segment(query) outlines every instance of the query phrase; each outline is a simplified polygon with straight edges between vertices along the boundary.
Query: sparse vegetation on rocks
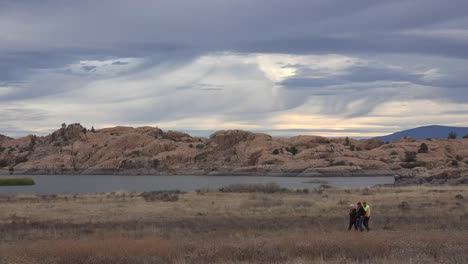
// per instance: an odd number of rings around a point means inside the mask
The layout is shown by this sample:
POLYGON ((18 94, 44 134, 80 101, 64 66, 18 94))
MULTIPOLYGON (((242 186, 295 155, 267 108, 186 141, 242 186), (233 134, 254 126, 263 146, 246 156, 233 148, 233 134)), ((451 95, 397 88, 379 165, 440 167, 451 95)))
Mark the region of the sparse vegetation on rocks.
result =
POLYGON ((16 139, 3 137, 0 141, 0 173, 7 174, 9 169, 16 174, 141 174, 262 175, 315 176, 367 174, 367 170, 380 175, 407 175, 407 170, 424 166, 426 170, 412 170, 411 173, 432 176, 458 169, 460 173, 468 173, 468 165, 463 158, 467 155, 468 144, 466 140, 452 140, 434 139, 430 144, 430 154, 428 141, 416 142, 406 139, 386 144, 377 139, 354 140, 343 138, 330 139, 314 136, 300 136, 288 138, 274 138, 266 134, 237 130, 218 131, 208 138, 193 137, 185 133, 173 131, 166 131, 153 127, 123 127, 105 128, 95 131, 93 126, 89 131, 79 124, 63 124, 63 126, 47 136, 28 136, 16 139), (454 159, 458 161, 458 166, 452 166, 450 162, 454 159), (418 152, 427 154, 416 157, 418 152))
POLYGON ((407 151, 406 150, 405 155, 404 161, 407 162, 416 162, 417 160, 417 153, 412 151, 407 151))
POLYGON ((429 149, 427 144, 426 143, 422 143, 419 148, 418 153, 428 153, 429 149))

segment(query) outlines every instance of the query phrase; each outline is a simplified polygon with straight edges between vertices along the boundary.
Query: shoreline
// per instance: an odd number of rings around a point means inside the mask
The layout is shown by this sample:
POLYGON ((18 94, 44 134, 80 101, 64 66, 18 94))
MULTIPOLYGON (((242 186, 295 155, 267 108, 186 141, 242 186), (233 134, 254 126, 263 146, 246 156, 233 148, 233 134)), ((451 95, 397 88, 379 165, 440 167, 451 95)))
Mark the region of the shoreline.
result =
POLYGON ((240 176, 273 177, 308 177, 312 178, 319 177, 327 178, 338 177, 385 177, 408 176, 410 171, 404 169, 396 171, 390 170, 339 170, 317 169, 298 172, 264 171, 243 171, 231 170, 215 171, 193 170, 167 171, 160 171, 143 169, 127 170, 101 169, 88 169, 82 170, 62 169, 40 170, 27 170, 15 171, 12 173, 5 169, 0 169, 0 176, 15 175, 20 175, 24 176, 29 175, 61 175, 66 176, 93 175, 97 175, 146 176, 193 176, 234 177, 240 176))

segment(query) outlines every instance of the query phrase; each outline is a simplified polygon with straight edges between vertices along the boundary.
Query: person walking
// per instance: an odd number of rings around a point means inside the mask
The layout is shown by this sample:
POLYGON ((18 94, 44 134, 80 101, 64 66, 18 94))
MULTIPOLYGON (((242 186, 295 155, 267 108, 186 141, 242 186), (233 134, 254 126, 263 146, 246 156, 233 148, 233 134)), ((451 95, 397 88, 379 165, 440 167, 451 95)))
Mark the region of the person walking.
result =
POLYGON ((362 232, 363 230, 363 226, 364 216, 366 212, 363 207, 360 201, 359 203, 358 201, 357 206, 357 210, 356 221, 358 229, 362 232))
POLYGON ((350 231, 354 225, 354 229, 357 231, 358 229, 356 220, 357 215, 357 211, 356 206, 355 208, 353 204, 350 205, 351 208, 349 214, 349 225, 348 230, 350 231))
POLYGON ((369 205, 364 201, 363 204, 363 208, 365 212, 363 219, 363 224, 367 231, 370 231, 369 224, 371 210, 369 205))

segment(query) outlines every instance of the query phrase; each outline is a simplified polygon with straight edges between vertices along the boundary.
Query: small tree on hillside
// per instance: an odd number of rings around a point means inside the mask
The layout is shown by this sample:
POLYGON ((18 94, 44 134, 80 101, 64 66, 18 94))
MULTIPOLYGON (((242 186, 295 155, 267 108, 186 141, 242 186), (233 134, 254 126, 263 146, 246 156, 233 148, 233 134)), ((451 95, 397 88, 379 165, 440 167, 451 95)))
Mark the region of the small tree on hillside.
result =
POLYGON ((350 145, 350 141, 349 137, 346 137, 345 140, 345 145, 348 146, 350 145))
POLYGON ((457 134, 456 132, 452 131, 448 134, 448 139, 456 139, 458 135, 457 134))
POLYGON ((419 151, 418 149, 418 153, 428 153, 429 149, 426 143, 422 143, 420 146, 419 151))
POLYGON ((96 131, 93 125, 90 131, 90 132, 95 133, 96 131))
POLYGON ((286 151, 290 152, 292 155, 296 155, 298 152, 297 148, 294 146, 290 147, 286 147, 286 151))

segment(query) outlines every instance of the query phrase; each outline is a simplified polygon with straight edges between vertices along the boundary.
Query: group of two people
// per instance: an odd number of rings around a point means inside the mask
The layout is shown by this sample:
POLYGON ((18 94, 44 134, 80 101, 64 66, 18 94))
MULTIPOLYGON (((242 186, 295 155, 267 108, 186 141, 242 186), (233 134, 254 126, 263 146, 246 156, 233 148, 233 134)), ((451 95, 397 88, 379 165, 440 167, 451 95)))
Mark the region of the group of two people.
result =
POLYGON ((370 230, 369 226, 370 214, 371 212, 370 207, 364 200, 362 203, 360 202, 357 203, 357 207, 354 207, 354 205, 351 205, 352 208, 350 209, 349 216, 350 218, 348 230, 351 230, 354 225, 355 230, 364 231, 364 226, 368 232, 370 230))

